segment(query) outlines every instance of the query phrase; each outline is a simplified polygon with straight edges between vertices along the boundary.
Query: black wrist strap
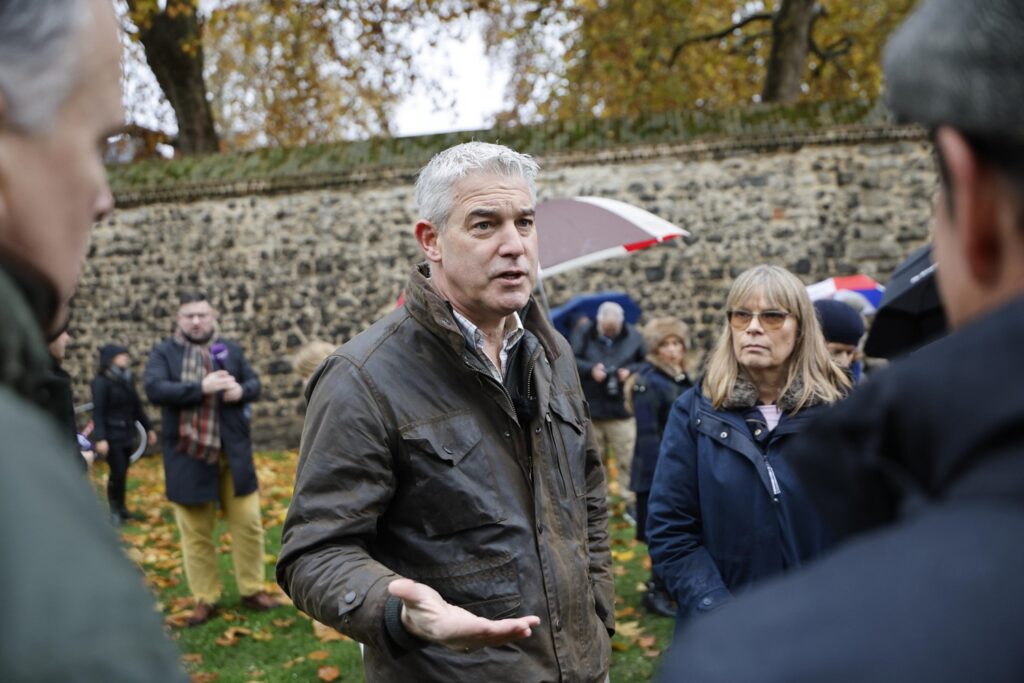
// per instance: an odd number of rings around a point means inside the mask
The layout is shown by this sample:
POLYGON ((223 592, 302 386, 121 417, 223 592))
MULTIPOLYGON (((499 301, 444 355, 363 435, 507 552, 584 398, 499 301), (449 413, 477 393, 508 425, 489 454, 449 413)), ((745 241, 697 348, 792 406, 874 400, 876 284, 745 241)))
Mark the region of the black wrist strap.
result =
POLYGON ((429 642, 413 635, 408 632, 401 620, 401 612, 403 604, 400 598, 389 596, 385 602, 384 613, 384 623, 387 634, 398 648, 405 651, 417 650, 427 646, 429 642))

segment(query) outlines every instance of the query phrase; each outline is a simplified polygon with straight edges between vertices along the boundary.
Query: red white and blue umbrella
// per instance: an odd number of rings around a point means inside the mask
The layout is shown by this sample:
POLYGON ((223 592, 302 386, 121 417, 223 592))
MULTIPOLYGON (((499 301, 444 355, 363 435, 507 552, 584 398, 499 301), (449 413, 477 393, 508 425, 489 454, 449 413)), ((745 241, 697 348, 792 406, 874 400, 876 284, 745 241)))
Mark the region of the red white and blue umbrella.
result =
POLYGON ((862 313, 870 314, 875 312, 881 303, 885 288, 875 280, 863 274, 832 277, 825 280, 807 286, 808 293, 812 301, 823 299, 836 299, 843 300, 847 298, 846 293, 851 292, 860 296, 870 306, 870 310, 863 310, 862 313))
POLYGON ((672 238, 690 234, 666 220, 637 206, 605 197, 576 197, 569 199, 553 199, 540 202, 535 211, 539 245, 539 257, 542 276, 549 276, 605 259, 626 255, 672 238))

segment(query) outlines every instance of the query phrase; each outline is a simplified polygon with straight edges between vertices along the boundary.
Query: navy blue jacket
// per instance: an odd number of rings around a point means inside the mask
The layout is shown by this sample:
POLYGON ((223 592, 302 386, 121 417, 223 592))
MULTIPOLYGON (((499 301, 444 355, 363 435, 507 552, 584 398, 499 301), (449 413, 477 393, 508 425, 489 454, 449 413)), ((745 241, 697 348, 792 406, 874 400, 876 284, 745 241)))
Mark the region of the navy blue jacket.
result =
POLYGON ((633 414, 636 420, 636 441, 631 469, 630 489, 641 494, 651 489, 663 435, 672 406, 681 393, 691 387, 692 383, 685 373, 678 376, 671 376, 663 369, 649 362, 645 362, 636 373, 632 385, 633 414))
POLYGON ((816 407, 806 408, 795 415, 784 414, 776 428, 769 433, 762 425, 749 428, 742 410, 714 410, 698 385, 684 393, 673 406, 663 440, 650 498, 647 528, 649 548, 656 573, 663 578, 679 606, 680 617, 713 609, 750 584, 796 566, 820 553, 828 543, 828 532, 808 498, 783 454, 789 442, 821 409, 816 407))
MULTIPOLYGON (((219 500, 219 468, 217 463, 208 464, 178 451, 180 412, 182 408, 198 406, 203 398, 201 383, 182 383, 181 375, 184 347, 167 338, 155 345, 149 357, 144 376, 145 391, 150 401, 161 407, 163 458, 168 499, 179 504, 195 504, 219 500)), ((250 403, 258 398, 260 387, 259 379, 245 358, 240 345, 232 340, 216 339, 228 346, 228 354, 223 366, 243 387, 243 397, 238 403, 220 403, 220 429, 222 445, 229 462, 236 496, 248 495, 257 490, 257 479, 253 462, 250 432, 251 412, 250 403)))

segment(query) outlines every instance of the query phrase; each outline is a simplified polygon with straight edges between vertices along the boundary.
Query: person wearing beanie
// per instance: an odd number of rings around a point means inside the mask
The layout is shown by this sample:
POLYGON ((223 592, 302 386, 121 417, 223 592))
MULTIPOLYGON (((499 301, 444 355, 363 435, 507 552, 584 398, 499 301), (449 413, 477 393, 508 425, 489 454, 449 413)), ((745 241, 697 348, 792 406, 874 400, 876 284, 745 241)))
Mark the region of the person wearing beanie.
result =
POLYGON ((923 681, 1024 681, 1020 634, 1024 629, 1024 431, 1024 366, 1020 359, 1020 340, 1024 335, 1024 3, 1019 0, 923 0, 891 38, 883 56, 887 103, 899 119, 928 127, 940 180, 934 201, 932 236, 939 295, 951 330, 948 335, 894 362, 809 427, 792 449, 791 465, 836 538, 834 550, 814 563, 746 595, 680 632, 662 674, 665 681, 923 681))
MULTIPOLYGON (((636 497, 636 539, 647 543, 646 528, 648 501, 663 434, 671 406, 679 395, 693 385, 687 373, 686 353, 689 346, 689 327, 683 322, 671 316, 651 319, 641 330, 648 353, 636 372, 629 377, 624 387, 627 408, 636 418, 637 435, 630 475, 630 487, 636 497)), ((663 580, 653 570, 641 603, 649 613, 668 617, 675 616, 675 606, 663 580)))
POLYGON ((139 396, 134 386, 128 349, 118 344, 106 344, 99 350, 99 370, 91 385, 92 391, 95 453, 106 460, 110 469, 107 486, 107 494, 112 524, 120 527, 125 521, 145 519, 141 514, 129 511, 125 501, 126 481, 130 458, 136 444, 136 421, 142 424, 147 434, 148 445, 156 444, 156 434, 144 410, 139 396))
POLYGON ((861 315, 851 306, 841 301, 825 299, 813 302, 825 338, 827 347, 833 359, 845 370, 849 370, 854 362, 860 341, 864 334, 865 328, 861 315))

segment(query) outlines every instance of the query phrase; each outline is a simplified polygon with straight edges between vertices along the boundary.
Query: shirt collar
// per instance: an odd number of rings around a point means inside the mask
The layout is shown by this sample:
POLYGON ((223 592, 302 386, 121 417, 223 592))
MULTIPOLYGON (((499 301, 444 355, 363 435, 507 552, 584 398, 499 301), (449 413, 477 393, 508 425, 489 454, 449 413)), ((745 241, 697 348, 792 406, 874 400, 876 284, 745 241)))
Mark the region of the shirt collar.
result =
POLYGON ((493 368, 496 372, 495 377, 500 380, 507 366, 507 360, 509 352, 522 337, 525 330, 517 311, 506 317, 504 326, 502 347, 499 356, 501 368, 495 368, 493 363, 484 351, 484 339, 483 334, 476 325, 452 307, 453 315, 469 345, 480 357, 486 361, 489 368, 493 368))

